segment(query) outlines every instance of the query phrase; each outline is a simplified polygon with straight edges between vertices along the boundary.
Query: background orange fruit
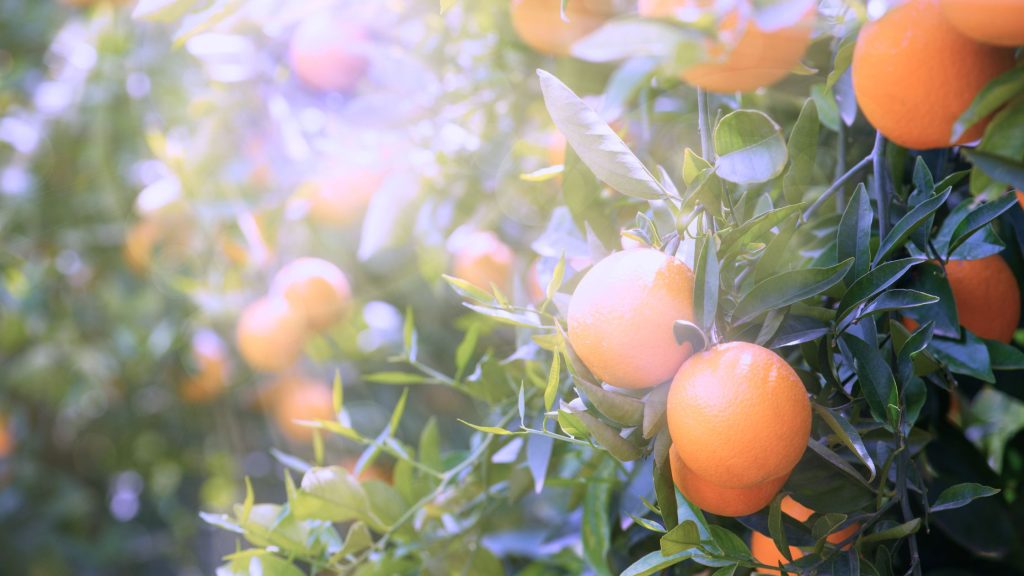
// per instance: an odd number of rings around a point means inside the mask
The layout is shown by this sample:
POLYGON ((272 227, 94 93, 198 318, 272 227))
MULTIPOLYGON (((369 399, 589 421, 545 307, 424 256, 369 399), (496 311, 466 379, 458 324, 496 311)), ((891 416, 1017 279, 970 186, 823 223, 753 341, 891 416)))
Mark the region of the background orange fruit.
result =
MULTIPOLYGON (((776 83, 797 67, 811 41, 816 12, 813 4, 794 25, 770 31, 761 30, 753 19, 752 4, 747 0, 725 14, 718 26, 719 37, 708 43, 706 50, 709 61, 688 68, 680 75, 687 83, 715 92, 750 91, 776 83)), ((639 12, 641 16, 665 18, 672 17, 678 10, 689 8, 711 9, 715 3, 709 0, 639 0, 639 12)))
POLYGON ((313 433, 313 429, 296 423, 295 420, 332 420, 335 416, 333 409, 333 394, 329 387, 315 380, 301 379, 296 379, 279 389, 274 399, 274 415, 277 425, 283 434, 289 439, 296 442, 305 442, 311 440, 313 433))
POLYGON ((295 202, 304 206, 311 220, 324 224, 347 225, 357 222, 365 213, 375 193, 380 187, 384 179, 384 172, 366 167, 339 167, 326 170, 299 188, 295 195, 295 202))
POLYGON ((963 34, 983 43, 1011 47, 1024 45, 1024 0, 940 0, 943 12, 950 24, 963 34))
POLYGON ((243 310, 236 328, 236 337, 239 353, 251 367, 257 370, 270 372, 283 370, 293 365, 300 355, 306 337, 305 320, 301 314, 292 309, 287 300, 279 297, 266 297, 252 303, 243 310))
POLYGON ((566 10, 567 22, 562 20, 560 13, 561 0, 511 0, 510 11, 512 26, 523 41, 537 52, 564 57, 569 54, 572 44, 600 27, 604 22, 614 15, 614 6, 610 0, 574 0, 568 3, 566 10))
POLYGON ((319 258, 303 257, 293 261, 281 269, 275 276, 271 285, 271 294, 283 297, 288 301, 292 309, 304 316, 308 327, 315 331, 323 330, 343 319, 350 311, 352 304, 351 288, 345 274, 333 263, 319 258))
POLYGON ((191 344, 191 352, 195 370, 184 382, 180 391, 181 396, 184 401, 190 403, 203 403, 211 401, 222 393, 228 385, 229 379, 229 368, 227 351, 223 342, 215 332, 205 329, 196 332, 193 336, 191 344))
POLYGON ((291 68, 299 79, 309 86, 318 90, 347 92, 353 90, 366 73, 369 66, 368 54, 369 34, 362 26, 344 19, 313 15, 306 19, 296 28, 290 41, 288 57, 291 68))
POLYGON ((767 348, 744 342, 731 342, 695 355, 684 363, 672 382, 667 401, 667 420, 672 441, 686 465, 704 479, 724 487, 740 488, 753 486, 789 474, 803 454, 810 434, 811 412, 806 390, 796 372, 779 356, 767 348))
MULTIPOLYGON (((775 545, 774 541, 770 537, 755 531, 751 538, 751 553, 758 562, 772 566, 785 565, 789 563, 775 545)), ((801 505, 788 496, 782 500, 782 511, 801 522, 805 522, 812 515, 813 511, 801 505)), ((833 544, 839 544, 854 534, 859 528, 859 524, 851 524, 850 526, 829 535, 826 540, 833 544)), ((804 556, 800 548, 790 546, 789 551, 794 561, 804 556)), ((780 574, 779 570, 758 569, 756 573, 767 574, 780 574)), ((851 544, 847 544, 844 549, 849 548, 851 544)))
MULTIPOLYGON (((990 81, 1013 66, 1014 58, 1011 50, 981 44, 959 32, 943 15, 938 0, 910 0, 890 10, 880 19, 864 26, 856 42, 852 64, 852 79, 857 102, 869 122, 891 141, 908 148, 927 149, 949 146, 955 121, 968 108, 979 91, 990 81)), ((971 128, 957 143, 964 143, 979 139, 988 121, 983 121, 971 128)))
POLYGON ((723 516, 737 517, 752 514, 768 505, 783 486, 788 478, 787 474, 750 487, 740 488, 723 487, 708 481, 695 474, 683 461, 673 445, 670 449, 670 463, 672 475, 675 484, 683 495, 693 504, 707 512, 723 516))
POLYGON ((994 255, 976 260, 951 260, 944 266, 952 291, 961 325, 980 337, 1010 343, 1020 320, 1021 296, 1019 285, 1011 269, 999 255, 994 255))
POLYGON ((574 291, 568 311, 568 339, 575 352, 595 377, 614 386, 625 388, 645 388, 655 386, 671 378, 691 353, 690 344, 680 346, 675 339, 673 329, 675 320, 693 321, 693 274, 687 266, 674 257, 649 247, 613 253, 596 264, 585 274, 574 291))
POLYGON ((492 284, 498 287, 506 295, 510 288, 515 255, 511 248, 507 245, 495 234, 489 231, 475 231, 458 240, 454 250, 452 270, 454 276, 470 283, 490 293, 492 284))

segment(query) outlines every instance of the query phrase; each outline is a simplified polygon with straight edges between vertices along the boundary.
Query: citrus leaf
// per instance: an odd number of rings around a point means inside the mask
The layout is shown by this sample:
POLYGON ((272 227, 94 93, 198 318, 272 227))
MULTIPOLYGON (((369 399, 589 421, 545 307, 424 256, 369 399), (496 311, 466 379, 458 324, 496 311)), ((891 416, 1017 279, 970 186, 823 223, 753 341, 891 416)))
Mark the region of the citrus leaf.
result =
POLYGON ((886 407, 891 393, 895 387, 895 381, 891 369, 878 349, 874 346, 849 333, 844 333, 841 338, 841 342, 846 345, 855 360, 855 370, 861 390, 867 402, 873 417, 879 422, 884 424, 888 422, 886 407))
POLYGON ((947 257, 979 230, 1018 203, 1015 194, 1010 193, 995 201, 984 203, 969 212, 957 225, 951 236, 946 253, 947 257))
POLYGON ((912 520, 890 528, 863 536, 860 540, 861 545, 867 544, 873 542, 898 539, 908 536, 917 532, 921 526, 922 522, 920 518, 916 518, 912 520))
POLYGON ((929 219, 945 202, 951 192, 951 187, 942 192, 922 202, 916 206, 900 219, 892 228, 886 236, 874 258, 873 264, 877 265, 881 262, 893 251, 904 244, 906 240, 914 231, 919 226, 929 219))
POLYGON ((950 487, 942 491, 936 500, 929 508, 932 513, 936 512, 958 508, 965 506, 975 499, 989 497, 999 493, 999 489, 994 488, 975 483, 962 483, 950 487))
POLYGON ((897 282, 911 268, 925 261, 924 257, 911 257, 887 262, 868 272, 853 282, 840 301, 838 319, 843 318, 861 304, 897 282))
POLYGON ((820 125, 816 106, 813 99, 808 99, 805 103, 791 132, 787 147, 790 162, 783 179, 783 189, 786 200, 790 203, 800 202, 811 187, 815 171, 820 125))
POLYGON ((870 263, 870 245, 872 233, 872 224, 874 216, 869 197, 863 184, 859 184, 854 191, 840 220, 836 243, 837 261, 841 261, 851 258, 855 259, 850 275, 854 278, 859 278, 869 271, 870 263))
POLYGON ((1008 184, 1019 190, 1024 190, 1024 162, 1008 158, 979 150, 963 150, 963 154, 979 169, 995 181, 1008 184))
POLYGON ((865 306, 858 315, 858 319, 874 314, 923 306, 938 302, 939 298, 935 296, 914 290, 904 289, 893 289, 883 293, 865 306))
MULTIPOLYGON (((716 319, 720 277, 715 235, 706 237, 702 243, 696 262, 694 293, 693 298, 698 325, 706 332, 711 331, 716 319)), ((695 353, 698 348, 694 347, 695 353)))
POLYGON ((677 525, 660 538, 661 551, 663 555, 668 556, 691 549, 701 544, 701 535, 695 522, 688 520, 677 525))
POLYGON ((950 141, 952 143, 958 141, 973 126, 987 118, 993 113, 1013 98, 1024 91, 1024 67, 1015 67, 990 81, 975 97, 968 109, 962 113, 953 126, 950 141))
POLYGON ((766 311, 784 307, 819 294, 840 283, 853 264, 852 258, 827 268, 811 268, 784 272, 760 282, 745 296, 740 301, 733 313, 733 323, 740 324, 750 321, 766 311))
POLYGON ((786 163, 788 155, 787 147, 780 128, 772 119, 760 111, 750 110, 737 110, 726 115, 719 121, 714 130, 714 145, 718 158, 715 165, 715 172, 725 180, 740 184, 749 184, 765 182, 780 175, 786 163))
POLYGON ((823 405, 812 403, 814 410, 826 423, 839 439, 870 471, 868 482, 872 482, 876 474, 875 464, 862 438, 854 426, 842 415, 823 405))

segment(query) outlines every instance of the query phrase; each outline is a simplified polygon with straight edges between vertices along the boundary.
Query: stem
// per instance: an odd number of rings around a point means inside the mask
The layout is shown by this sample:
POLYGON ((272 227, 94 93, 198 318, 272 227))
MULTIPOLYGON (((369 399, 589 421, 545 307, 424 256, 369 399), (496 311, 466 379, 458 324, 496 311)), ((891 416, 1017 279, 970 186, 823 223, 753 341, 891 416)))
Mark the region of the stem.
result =
POLYGON ((827 201, 833 194, 842 189, 843 185, 858 172, 870 163, 874 161, 874 155, 872 154, 863 159, 838 178, 802 215, 802 221, 806 222, 814 211, 827 201))
POLYGON ((697 92, 698 116, 698 127, 701 143, 701 156, 710 163, 714 165, 714 151, 711 139, 707 93, 704 89, 698 87, 697 92))
POLYGON ((886 179, 886 169, 884 153, 885 138, 881 132, 877 132, 875 141, 871 156, 874 166, 872 189, 877 205, 879 224, 879 235, 882 239, 888 233, 889 227, 888 183, 886 179))

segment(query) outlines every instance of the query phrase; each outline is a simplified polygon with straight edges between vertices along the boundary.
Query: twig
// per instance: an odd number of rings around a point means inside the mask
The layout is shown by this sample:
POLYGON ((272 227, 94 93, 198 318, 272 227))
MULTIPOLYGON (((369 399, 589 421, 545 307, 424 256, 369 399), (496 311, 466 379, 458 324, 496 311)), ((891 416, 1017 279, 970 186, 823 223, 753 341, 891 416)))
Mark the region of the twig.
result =
POLYGON ((881 132, 877 132, 875 141, 871 156, 873 163, 873 177, 872 190, 877 204, 879 224, 879 237, 883 239, 889 230, 889 208, 887 195, 888 187, 884 154, 885 138, 881 132))

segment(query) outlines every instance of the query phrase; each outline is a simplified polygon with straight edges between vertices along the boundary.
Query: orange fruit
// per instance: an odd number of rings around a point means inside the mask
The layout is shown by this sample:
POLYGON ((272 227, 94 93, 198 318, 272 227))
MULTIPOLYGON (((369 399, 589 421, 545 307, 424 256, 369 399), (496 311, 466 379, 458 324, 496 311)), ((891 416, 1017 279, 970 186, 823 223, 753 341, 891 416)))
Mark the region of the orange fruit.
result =
POLYGON ((308 327, 315 331, 324 330, 347 316, 352 306, 352 295, 348 281, 344 273, 332 263, 319 258, 306 257, 296 259, 281 269, 275 276, 272 282, 270 293, 287 299, 292 309, 304 315, 308 327))
POLYGON ((944 268, 951 287, 961 325, 980 337, 1010 343, 1020 320, 1021 304, 1021 292, 1017 281, 1011 269, 999 255, 994 255, 976 260, 950 260, 944 268))
POLYGON ((150 266, 153 252, 159 239, 160 230, 156 222, 149 219, 144 219, 133 224, 126 233, 123 246, 123 258, 130 268, 140 274, 146 273, 150 266))
MULTIPOLYGON (((713 92, 745 92, 775 84, 796 68, 810 43, 815 21, 816 11, 813 4, 795 24, 775 30, 767 31, 758 27, 753 17, 753 6, 750 0, 744 0, 724 15, 719 24, 719 37, 707 43, 706 52, 710 60, 687 68, 681 75, 685 82, 713 92)), ((673 17, 681 9, 710 9, 714 4, 714 0, 640 0, 638 8, 641 16, 663 18, 673 17)))
POLYGON ((802 456, 810 435, 811 411, 805 388, 795 371, 779 356, 767 348, 746 342, 733 342, 719 345, 693 356, 682 365, 672 382, 667 401, 667 422, 672 441, 686 465, 705 480, 724 487, 737 488, 751 487, 789 474, 802 456))
POLYGON ((614 7, 610 0, 574 0, 568 3, 566 10, 567 21, 562 20, 560 10, 561 0, 511 0, 510 11, 512 26, 525 44, 539 52, 557 56, 569 56, 572 44, 595 30, 614 15, 614 7))
POLYGON ((515 256, 511 248, 507 245, 495 234, 489 231, 476 231, 460 239, 455 247, 452 267, 453 275, 489 292, 493 283, 503 293, 508 293, 515 256))
POLYGON ((740 488, 723 487, 708 481, 695 474, 683 461, 673 445, 670 449, 670 465, 674 482, 684 496, 693 504, 707 512, 723 516, 737 517, 752 514, 768 505, 788 479, 788 473, 784 475, 750 487, 740 488))
MULTIPOLYGON (((361 482, 376 480, 390 484, 392 481, 392 475, 390 471, 376 464, 372 464, 364 468, 356 478, 361 482)), ((341 462, 341 466, 351 473, 355 470, 358 459, 354 457, 347 457, 341 462)))
POLYGON ((527 291, 530 301, 536 304, 542 303, 546 298, 547 281, 541 278, 540 272, 538 266, 540 259, 534 261, 528 269, 527 282, 527 291))
MULTIPOLYGON (((852 78, 856 99, 868 121, 891 141, 908 148, 926 149, 950 146, 954 122, 970 105, 981 89, 991 80, 1014 66, 1013 50, 984 45, 960 33, 943 15, 938 0, 910 0, 890 10, 880 19, 863 26, 856 43, 852 63, 852 78)), ((988 120, 974 125, 957 143, 966 143, 979 139, 988 120)))
POLYGON ((0 414, 0 458, 4 458, 10 455, 13 451, 15 447, 15 442, 12 427, 6 416, 0 414))
POLYGON ((1019 191, 1021 190, 1016 190, 1015 192, 1018 202, 1019 205, 1023 208, 1024 208, 1024 192, 1019 191))
POLYGON ((313 433, 312 428, 298 424, 295 420, 333 420, 335 416, 333 408, 333 395, 331 389, 317 381, 301 379, 292 382, 279 391, 275 398, 274 409, 274 417, 281 432, 289 439, 296 442, 305 442, 311 440, 313 433))
POLYGON ((280 297, 265 297, 248 305, 240 316, 236 329, 236 340, 240 354, 254 370, 271 372, 283 370, 293 365, 297 360, 303 347, 306 334, 304 316, 292 309, 288 301, 280 297))
POLYGON ((351 92, 366 73, 369 66, 369 34, 367 30, 355 23, 339 18, 314 16, 305 19, 295 30, 290 41, 288 56, 291 69, 300 80, 312 88, 323 91, 351 92))
MULTIPOLYGON (((772 566, 785 565, 789 563, 775 545, 774 541, 770 537, 756 531, 751 534, 751 553, 758 562, 772 566)), ((801 505, 788 496, 782 500, 782 511, 801 522, 805 522, 812 515, 813 511, 801 505)), ((826 540, 833 544, 838 544, 854 534, 859 528, 859 524, 852 524, 845 528, 828 536, 826 540)), ((789 551, 794 561, 804 556, 803 552, 798 547, 790 546, 789 551)), ((766 574, 780 574, 779 570, 758 569, 757 573, 766 574)), ((849 548, 849 543, 844 549, 849 548)))
POLYGON ((299 204, 304 205, 310 218, 316 222, 338 225, 349 225, 359 220, 365 213, 375 192, 379 189, 385 176, 381 171, 363 167, 347 167, 327 170, 303 186, 296 192, 295 199, 299 204))
POLYGON ((183 384, 180 391, 183 401, 194 404, 209 402, 221 394, 228 384, 229 370, 227 350, 221 338, 213 331, 204 329, 197 332, 193 335, 191 346, 191 352, 195 368, 194 372, 183 384))
POLYGON ((950 24, 963 34, 983 43, 1009 47, 1024 45, 1024 0, 941 0, 941 6, 944 14, 950 24))
POLYGON ((568 311, 568 339, 577 355, 596 377, 613 386, 632 389, 652 387, 670 379, 692 352, 689 343, 681 346, 675 340, 673 327, 676 320, 693 321, 693 275, 690 269, 678 259, 654 249, 642 248, 613 253, 596 264, 584 275, 574 291, 568 311))

